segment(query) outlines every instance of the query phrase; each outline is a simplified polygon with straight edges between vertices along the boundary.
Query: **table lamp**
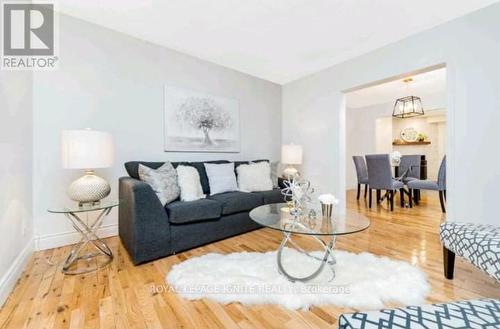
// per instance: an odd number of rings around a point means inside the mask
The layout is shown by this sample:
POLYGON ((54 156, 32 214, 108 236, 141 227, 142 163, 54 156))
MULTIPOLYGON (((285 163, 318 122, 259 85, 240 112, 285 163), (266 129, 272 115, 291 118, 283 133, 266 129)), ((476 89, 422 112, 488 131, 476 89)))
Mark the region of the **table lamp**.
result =
POLYGON ((73 200, 78 202, 80 206, 97 203, 102 199, 109 195, 111 189, 108 182, 94 173, 94 169, 112 167, 114 155, 112 136, 108 133, 86 129, 84 130, 66 130, 62 132, 62 162, 64 168, 73 169, 83 169, 85 172, 84 176, 72 182, 67 191, 68 196, 73 200))
POLYGON ((298 170, 292 166, 302 164, 302 155, 303 153, 302 146, 293 144, 285 144, 287 145, 282 145, 281 162, 287 166, 283 172, 283 177, 287 179, 290 177, 294 177, 298 175, 298 170))

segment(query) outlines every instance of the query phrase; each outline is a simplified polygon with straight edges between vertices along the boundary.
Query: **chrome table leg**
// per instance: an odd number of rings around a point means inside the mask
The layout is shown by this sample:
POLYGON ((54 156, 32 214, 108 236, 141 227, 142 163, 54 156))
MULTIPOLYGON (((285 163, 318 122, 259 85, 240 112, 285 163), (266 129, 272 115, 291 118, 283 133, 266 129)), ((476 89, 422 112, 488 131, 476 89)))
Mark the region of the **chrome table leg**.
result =
POLYGON ((103 220, 110 212, 112 208, 107 208, 102 211, 91 225, 87 225, 77 214, 71 212, 66 214, 67 218, 71 221, 72 225, 82 236, 79 242, 73 246, 73 247, 63 264, 62 271, 66 274, 80 274, 89 272, 105 266, 111 262, 113 258, 113 254, 109 247, 97 236, 96 231, 100 226, 103 220), (79 270, 70 270, 70 267, 76 263, 79 259, 91 259, 99 256, 103 256, 106 258, 104 262, 93 267, 79 270), (80 254, 85 247, 90 244, 94 246, 97 252, 81 255, 80 254))
POLYGON ((312 280, 318 276, 323 270, 325 265, 328 264, 332 273, 332 277, 330 281, 334 279, 335 275, 335 271, 334 266, 336 262, 333 254, 333 250, 336 240, 335 236, 330 237, 331 241, 327 244, 317 236, 311 235, 324 249, 324 253, 322 257, 318 257, 302 249, 293 241, 289 232, 284 232, 284 236, 277 253, 278 272, 292 282, 300 281, 298 282, 307 282, 312 280), (309 275, 302 277, 297 277, 290 274, 283 266, 283 252, 285 247, 288 242, 294 247, 294 249, 302 253, 307 256, 319 261, 318 267, 309 275))

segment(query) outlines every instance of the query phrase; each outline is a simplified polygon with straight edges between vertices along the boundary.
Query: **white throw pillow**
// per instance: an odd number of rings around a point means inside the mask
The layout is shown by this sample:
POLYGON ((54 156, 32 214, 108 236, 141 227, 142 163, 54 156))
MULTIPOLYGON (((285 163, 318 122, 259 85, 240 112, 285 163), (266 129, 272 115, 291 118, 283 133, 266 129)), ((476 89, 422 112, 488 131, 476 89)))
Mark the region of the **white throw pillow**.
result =
POLYGON ((139 163, 138 173, 140 179, 150 185, 158 197, 163 206, 177 199, 180 193, 180 189, 177 180, 177 172, 170 162, 167 162, 157 169, 152 169, 139 163))
POLYGON ((263 161, 263 162, 254 163, 246 165, 242 165, 238 166, 237 170, 238 178, 238 186, 240 191, 245 192, 250 192, 267 191, 273 189, 273 183, 271 179, 271 168, 268 162, 263 161))
POLYGON ((233 191, 237 191, 238 189, 236 180, 236 176, 234 170, 234 163, 213 164, 205 163, 204 165, 209 182, 210 190, 210 195, 233 191))
POLYGON ((191 166, 184 166, 180 165, 175 169, 177 169, 178 181, 180 188, 180 193, 181 201, 193 201, 205 198, 200 181, 200 177, 197 169, 191 166))

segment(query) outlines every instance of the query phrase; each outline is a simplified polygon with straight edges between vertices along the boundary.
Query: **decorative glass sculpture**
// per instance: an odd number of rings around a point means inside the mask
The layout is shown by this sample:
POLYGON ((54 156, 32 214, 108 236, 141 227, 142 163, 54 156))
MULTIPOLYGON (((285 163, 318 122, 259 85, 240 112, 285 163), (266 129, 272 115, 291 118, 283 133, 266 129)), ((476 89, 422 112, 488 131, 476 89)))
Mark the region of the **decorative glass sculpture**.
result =
POLYGON ((286 202, 290 204, 290 212, 294 217, 298 218, 303 212, 306 207, 308 202, 311 202, 311 194, 315 192, 309 181, 296 177, 296 178, 283 181, 285 188, 282 189, 282 193, 286 202))

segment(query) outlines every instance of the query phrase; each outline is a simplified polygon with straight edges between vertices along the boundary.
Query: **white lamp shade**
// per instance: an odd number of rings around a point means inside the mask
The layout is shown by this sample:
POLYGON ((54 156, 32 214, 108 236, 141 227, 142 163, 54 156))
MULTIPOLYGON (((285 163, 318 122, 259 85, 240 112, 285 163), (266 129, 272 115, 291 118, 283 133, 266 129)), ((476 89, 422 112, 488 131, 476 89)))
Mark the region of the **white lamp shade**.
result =
POLYGON ((293 144, 289 144, 285 145, 282 145, 281 162, 285 164, 296 165, 302 164, 302 155, 303 153, 302 146, 293 144))
POLYGON ((75 169, 94 169, 112 167, 114 156, 114 151, 112 137, 110 133, 91 130, 66 130, 62 132, 62 162, 64 168, 75 169))

